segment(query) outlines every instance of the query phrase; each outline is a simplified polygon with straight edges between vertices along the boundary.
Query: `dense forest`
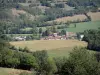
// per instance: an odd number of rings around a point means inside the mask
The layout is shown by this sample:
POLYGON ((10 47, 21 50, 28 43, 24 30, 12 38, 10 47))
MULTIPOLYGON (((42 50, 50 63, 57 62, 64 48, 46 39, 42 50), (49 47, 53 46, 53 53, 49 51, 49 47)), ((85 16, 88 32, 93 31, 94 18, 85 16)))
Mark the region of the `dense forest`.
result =
MULTIPOLYGON (((63 23, 54 23, 56 22, 49 23, 46 21, 51 21, 56 19, 59 18, 63 17, 72 16, 76 15, 83 14, 87 16, 88 17, 82 21, 80 20, 72 21, 64 23, 67 25, 68 28, 68 24, 75 23, 86 22, 91 21, 91 17, 86 14, 90 11, 93 12, 100 11, 98 10, 100 2, 99 0, 84 0, 86 1, 82 0, 67 0, 69 1, 65 0, 66 1, 60 0, 62 1, 56 0, 58 1, 54 0, 28 0, 30 1, 26 0, 21 0, 21 1, 16 0, 12 0, 11 2, 8 0, 5 1, 1 0, 0 1, 0 22, 4 21, 7 26, 7 29, 6 34, 32 34, 34 30, 33 28, 36 27, 36 28, 49 26, 56 25, 60 25, 63 23), (17 10, 22 10, 28 13, 27 15, 21 13, 17 14, 20 16, 12 15, 11 10, 13 8, 15 8, 17 10), (30 15, 34 18, 28 19, 30 18, 26 16, 28 15, 30 15), (23 30, 26 28, 31 28, 31 29, 27 31, 28 30, 23 30), (70 7, 69 10, 65 8, 68 6, 70 7), (21 4, 23 3, 28 3, 25 5, 21 4), (39 8, 42 7, 43 7, 43 9, 39 8), (40 5, 35 5, 38 4, 40 5)), ((39 32, 38 30, 37 33, 39 32)))

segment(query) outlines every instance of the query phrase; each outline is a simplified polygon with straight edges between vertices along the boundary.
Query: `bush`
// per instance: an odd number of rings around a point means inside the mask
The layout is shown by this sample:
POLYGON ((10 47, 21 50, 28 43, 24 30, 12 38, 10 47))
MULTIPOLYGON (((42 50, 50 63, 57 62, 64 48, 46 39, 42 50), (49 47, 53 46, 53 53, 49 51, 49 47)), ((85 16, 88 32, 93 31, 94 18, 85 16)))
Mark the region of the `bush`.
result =
POLYGON ((99 75, 100 71, 99 73, 100 69, 100 65, 97 61, 94 55, 89 53, 85 48, 75 48, 71 54, 70 52, 70 55, 66 63, 62 66, 61 73, 60 75, 67 75, 65 74, 70 75, 99 75))
POLYGON ((35 51, 33 55, 35 56, 38 63, 38 65, 37 70, 39 74, 48 75, 52 75, 56 70, 57 69, 55 63, 53 59, 48 57, 48 55, 46 51, 36 51, 36 53, 35 51))
POLYGON ((88 42, 88 44, 87 48, 91 50, 93 50, 100 51, 100 29, 96 30, 90 30, 84 31, 84 36, 83 40, 87 42, 88 42))
POLYGON ((21 68, 30 70, 32 68, 36 68, 37 64, 36 59, 35 61, 35 57, 30 54, 26 53, 20 53, 19 59, 20 57, 20 63, 19 67, 21 68))

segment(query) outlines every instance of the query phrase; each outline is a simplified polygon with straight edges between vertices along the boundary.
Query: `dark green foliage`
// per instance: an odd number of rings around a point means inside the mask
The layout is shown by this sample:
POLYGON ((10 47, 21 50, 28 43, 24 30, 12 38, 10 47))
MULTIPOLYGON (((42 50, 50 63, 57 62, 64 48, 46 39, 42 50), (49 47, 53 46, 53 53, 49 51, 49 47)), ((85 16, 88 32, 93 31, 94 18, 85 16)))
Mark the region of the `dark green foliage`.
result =
POLYGON ((61 35, 66 35, 66 30, 61 30, 61 34, 60 32, 61 35))
POLYGON ((50 30, 52 33, 56 33, 57 31, 57 29, 55 25, 51 26, 50 30))
POLYGON ((46 75, 52 75, 56 70, 57 69, 53 59, 48 57, 48 55, 46 51, 36 51, 36 53, 35 51, 33 55, 35 56, 38 63, 37 70, 39 74, 46 75))
POLYGON ((100 62, 100 52, 97 52, 95 55, 98 62, 100 62))
MULTIPOLYGON (((21 52, 24 50, 19 51, 15 50, 16 51, 11 50, 6 46, 5 46, 1 49, 0 50, 0 66, 4 67, 17 68, 30 70, 31 68, 35 68, 37 64, 34 56, 30 53, 25 53, 28 51, 21 52)), ((27 48, 23 49, 26 50, 26 49, 27 48)))
POLYGON ((4 43, 5 45, 2 44, 2 48, 0 50, 0 59, 1 57, 0 61, 1 59, 0 66, 9 67, 14 67, 18 66, 20 62, 18 58, 14 57, 14 52, 7 47, 9 46, 5 44, 7 43, 4 43))
POLYGON ((63 65, 66 63, 67 59, 66 57, 56 57, 58 58, 54 58, 55 63, 57 67, 57 73, 56 71, 57 74, 60 73, 61 70, 63 65))
POLYGON ((35 58, 35 57, 30 54, 25 53, 21 53, 20 56, 20 63, 19 67, 24 69, 28 69, 35 68, 37 64, 35 58))
POLYGON ((100 29, 96 30, 88 30, 84 32, 84 36, 83 40, 87 42, 88 42, 88 44, 87 48, 91 50, 95 50, 100 51, 100 29))
POLYGON ((70 55, 66 63, 62 66, 61 73, 60 75, 67 75, 65 74, 70 75, 99 75, 100 65, 97 61, 93 54, 91 54, 84 48, 75 48, 74 50, 70 55))
POLYGON ((98 0, 68 0, 68 5, 76 7, 81 6, 85 6, 83 7, 90 6, 94 6, 95 7, 100 5, 100 1, 98 0))
POLYGON ((38 30, 36 26, 33 26, 32 30, 33 34, 33 35, 37 35, 38 34, 38 30))
POLYGON ((55 7, 60 8, 64 8, 65 6, 66 5, 62 3, 60 4, 55 4, 55 7))
POLYGON ((39 33, 40 35, 43 31, 42 28, 39 28, 39 33))

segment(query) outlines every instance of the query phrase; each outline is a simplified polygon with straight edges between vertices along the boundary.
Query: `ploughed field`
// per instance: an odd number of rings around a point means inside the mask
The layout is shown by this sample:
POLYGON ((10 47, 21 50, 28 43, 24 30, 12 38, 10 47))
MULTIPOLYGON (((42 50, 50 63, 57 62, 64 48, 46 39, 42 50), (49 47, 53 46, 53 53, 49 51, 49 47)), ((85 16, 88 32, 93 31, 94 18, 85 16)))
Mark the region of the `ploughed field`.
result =
POLYGON ((74 47, 77 46, 85 47, 87 44, 87 43, 83 41, 73 40, 34 40, 32 41, 22 41, 14 42, 10 42, 11 45, 13 45, 18 48, 20 47, 21 48, 28 47, 30 51, 36 51, 43 50, 47 50, 47 51, 49 55, 49 56, 53 57, 60 56, 68 56, 68 53, 71 52, 74 47))

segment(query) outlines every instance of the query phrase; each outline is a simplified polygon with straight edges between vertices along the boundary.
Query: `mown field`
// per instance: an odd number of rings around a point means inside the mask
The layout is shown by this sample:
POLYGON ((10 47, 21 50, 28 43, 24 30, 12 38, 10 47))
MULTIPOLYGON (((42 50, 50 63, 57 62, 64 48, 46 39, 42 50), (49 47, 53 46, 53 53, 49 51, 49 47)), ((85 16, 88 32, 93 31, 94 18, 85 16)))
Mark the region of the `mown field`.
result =
MULTIPOLYGON (((52 20, 59 23, 61 22, 66 23, 68 21, 75 21, 80 20, 81 21, 87 18, 85 15, 73 15, 75 16, 71 16, 59 18, 55 20, 52 20)), ((48 23, 52 22, 53 21, 48 21, 48 23)))
POLYGON ((75 40, 34 40, 32 41, 24 41, 14 42, 10 42, 11 45, 13 45, 18 48, 21 47, 21 48, 28 47, 30 50, 31 51, 47 50, 48 54, 49 54, 49 56, 53 57, 68 56, 68 54, 71 50, 72 52, 72 49, 76 46, 80 46, 84 47, 88 44, 86 42, 75 40))
POLYGON ((31 71, 21 70, 9 68, 4 68, 0 67, 0 75, 18 75, 23 72, 31 73, 29 72, 31 71))

